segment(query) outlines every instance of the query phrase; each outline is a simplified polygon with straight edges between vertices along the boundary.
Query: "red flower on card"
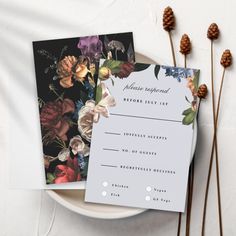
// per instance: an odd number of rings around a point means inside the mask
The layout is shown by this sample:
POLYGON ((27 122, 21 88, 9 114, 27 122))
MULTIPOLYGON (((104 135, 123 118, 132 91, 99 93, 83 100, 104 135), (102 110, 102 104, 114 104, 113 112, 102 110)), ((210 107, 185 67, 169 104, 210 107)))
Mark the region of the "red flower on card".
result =
POLYGON ((57 165, 55 170, 55 174, 56 178, 54 179, 54 183, 59 184, 57 183, 62 183, 71 182, 75 180, 75 171, 71 168, 65 165, 57 165))
POLYGON ((121 78, 121 79, 126 78, 134 71, 134 64, 129 62, 125 62, 121 64, 120 67, 120 71, 117 73, 115 73, 115 76, 121 78))
POLYGON ((67 140, 66 132, 67 133, 69 129, 69 123, 68 118, 64 115, 67 113, 74 112, 75 108, 75 106, 72 100, 68 99, 64 99, 63 101, 57 100, 59 101, 54 101, 46 103, 43 107, 41 111, 40 118, 41 125, 43 129, 47 131, 46 138, 47 136, 47 142, 51 141, 57 137, 64 141, 67 140))
POLYGON ((54 183, 58 184, 59 183, 64 183, 69 182, 80 181, 81 179, 81 177, 79 169, 78 160, 77 158, 73 158, 73 160, 69 155, 67 159, 67 164, 65 165, 57 165, 55 170, 55 174, 56 178, 54 179, 54 183))

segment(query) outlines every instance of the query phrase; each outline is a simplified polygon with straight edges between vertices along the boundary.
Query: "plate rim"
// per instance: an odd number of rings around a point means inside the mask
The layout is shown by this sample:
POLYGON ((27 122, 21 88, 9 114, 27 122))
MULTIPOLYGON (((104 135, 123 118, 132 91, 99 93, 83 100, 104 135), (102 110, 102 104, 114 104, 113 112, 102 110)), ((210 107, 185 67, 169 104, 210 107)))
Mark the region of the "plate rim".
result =
MULTIPOLYGON (((125 207, 128 209, 121 212, 118 212, 114 213, 110 212, 109 214, 83 209, 85 208, 76 207, 71 203, 67 201, 56 192, 53 190, 45 190, 47 194, 57 202, 68 209, 78 214, 93 218, 100 219, 118 219, 130 217, 140 214, 148 210, 150 209, 133 208, 131 207, 125 207)), ((77 190, 80 191, 84 191, 83 189, 81 190, 77 190)))

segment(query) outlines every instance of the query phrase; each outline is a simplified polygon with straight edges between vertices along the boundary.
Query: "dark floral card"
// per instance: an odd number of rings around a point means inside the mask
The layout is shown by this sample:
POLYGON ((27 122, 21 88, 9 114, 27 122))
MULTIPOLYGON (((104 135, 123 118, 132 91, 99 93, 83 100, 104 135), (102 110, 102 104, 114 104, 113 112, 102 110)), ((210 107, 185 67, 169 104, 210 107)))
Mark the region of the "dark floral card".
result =
MULTIPOLYGON (((115 34, 90 36, 74 38, 39 41, 33 42, 33 46, 35 65, 41 131, 42 135, 43 155, 45 170, 46 184, 56 184, 86 180, 87 174, 93 119, 94 119, 95 89, 98 71, 99 58, 123 60, 133 64, 135 60, 134 55, 134 48, 132 32, 115 34)), ((123 67, 123 73, 125 75, 127 69, 123 67)))

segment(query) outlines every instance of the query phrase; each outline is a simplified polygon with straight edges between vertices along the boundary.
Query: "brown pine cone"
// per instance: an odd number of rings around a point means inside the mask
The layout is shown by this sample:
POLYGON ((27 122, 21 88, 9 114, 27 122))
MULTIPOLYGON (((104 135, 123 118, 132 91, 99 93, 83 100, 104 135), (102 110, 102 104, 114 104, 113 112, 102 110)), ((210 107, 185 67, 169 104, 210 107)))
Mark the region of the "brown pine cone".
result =
POLYGON ((173 31, 175 27, 175 18, 174 13, 171 7, 166 7, 164 11, 163 18, 163 26, 164 30, 168 31, 169 33, 172 29, 173 31))
POLYGON ((191 44, 190 39, 187 34, 184 34, 181 39, 180 44, 180 52, 185 55, 189 54, 191 50, 191 44))
POLYGON ((228 49, 224 51, 222 55, 220 63, 221 63, 221 64, 224 68, 229 67, 232 63, 232 55, 229 49, 228 49))
POLYGON ((208 93, 208 90, 206 85, 205 84, 201 84, 203 85, 200 85, 197 92, 197 96, 201 99, 205 99, 208 93))
POLYGON ((209 27, 207 33, 207 37, 212 40, 214 40, 218 38, 219 36, 220 31, 219 30, 218 25, 216 23, 212 23, 209 27))

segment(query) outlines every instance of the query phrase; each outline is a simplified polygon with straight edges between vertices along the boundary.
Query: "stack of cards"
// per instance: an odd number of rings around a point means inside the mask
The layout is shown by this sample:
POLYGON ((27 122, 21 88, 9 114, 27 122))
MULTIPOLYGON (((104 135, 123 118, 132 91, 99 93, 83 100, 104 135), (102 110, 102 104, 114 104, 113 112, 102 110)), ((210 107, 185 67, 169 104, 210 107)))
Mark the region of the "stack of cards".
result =
POLYGON ((34 50, 37 85, 45 171, 45 175, 47 184, 59 184, 87 180, 85 201, 99 203, 153 209, 183 212, 185 207, 185 201, 189 167, 191 155, 194 122, 197 112, 197 92, 199 76, 199 70, 156 65, 135 63, 132 33, 117 34, 35 42, 33 44, 34 50))

